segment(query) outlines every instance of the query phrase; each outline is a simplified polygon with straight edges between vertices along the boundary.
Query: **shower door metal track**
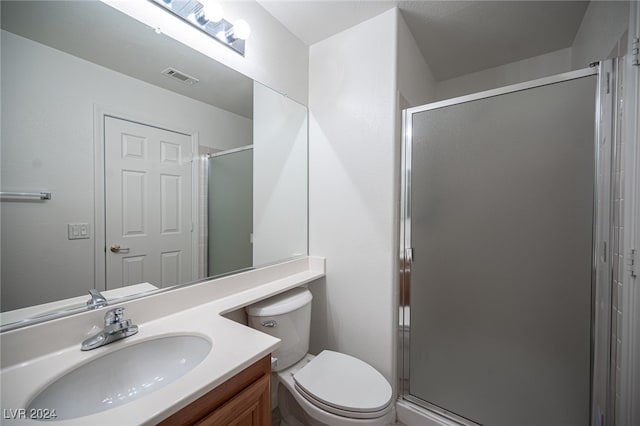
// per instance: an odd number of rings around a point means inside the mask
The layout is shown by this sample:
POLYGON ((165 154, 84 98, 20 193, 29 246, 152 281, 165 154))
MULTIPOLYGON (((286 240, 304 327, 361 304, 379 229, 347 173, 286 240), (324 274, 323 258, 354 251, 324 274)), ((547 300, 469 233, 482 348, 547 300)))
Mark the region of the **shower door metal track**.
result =
POLYGON ((590 425, 610 424, 607 416, 611 416, 610 386, 611 292, 611 246, 609 238, 612 203, 611 196, 611 170, 613 158, 614 100, 615 93, 613 89, 617 60, 607 60, 588 68, 476 93, 406 109, 402 113, 401 178, 400 204, 399 291, 399 323, 398 356, 399 398, 461 424, 473 426, 478 424, 453 412, 424 400, 411 394, 410 383, 410 291, 413 257, 411 235, 412 139, 412 123, 414 114, 568 81, 591 76, 597 77, 594 111, 595 122, 594 137, 594 163, 593 257, 591 276, 591 360, 590 394, 590 425), (596 308, 603 305, 605 310, 600 311, 596 308))
MULTIPOLYGON (((511 85, 458 97, 406 109, 404 113, 410 115, 417 113, 441 108, 473 101, 502 95, 557 83, 599 74, 600 65, 569 72, 511 85)), ((403 136, 406 137, 406 130, 411 130, 411 125, 404 120, 403 125, 405 132, 403 136)))

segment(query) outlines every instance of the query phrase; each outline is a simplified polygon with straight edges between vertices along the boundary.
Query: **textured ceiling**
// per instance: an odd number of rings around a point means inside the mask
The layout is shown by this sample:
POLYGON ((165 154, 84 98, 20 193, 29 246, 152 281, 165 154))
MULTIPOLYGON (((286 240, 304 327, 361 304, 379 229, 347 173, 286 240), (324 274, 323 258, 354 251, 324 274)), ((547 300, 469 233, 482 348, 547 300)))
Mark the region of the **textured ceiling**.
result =
POLYGON ((260 4, 302 41, 310 45, 397 6, 405 19, 436 79, 440 81, 539 55, 571 46, 588 5, 585 1, 345 1, 259 0, 260 4))

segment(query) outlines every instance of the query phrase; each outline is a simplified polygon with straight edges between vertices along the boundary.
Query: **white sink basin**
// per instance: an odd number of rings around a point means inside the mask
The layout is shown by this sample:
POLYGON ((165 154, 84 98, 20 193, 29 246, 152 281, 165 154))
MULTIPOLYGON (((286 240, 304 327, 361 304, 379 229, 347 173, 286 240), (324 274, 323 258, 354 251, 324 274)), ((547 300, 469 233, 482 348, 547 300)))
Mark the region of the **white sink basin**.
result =
POLYGON ((69 372, 48 386, 35 397, 28 407, 27 412, 32 409, 55 410, 56 418, 51 420, 65 420, 89 415, 123 405, 149 394, 171 383, 197 366, 210 352, 212 345, 207 339, 198 336, 183 335, 158 338, 142 342, 108 353, 69 372))

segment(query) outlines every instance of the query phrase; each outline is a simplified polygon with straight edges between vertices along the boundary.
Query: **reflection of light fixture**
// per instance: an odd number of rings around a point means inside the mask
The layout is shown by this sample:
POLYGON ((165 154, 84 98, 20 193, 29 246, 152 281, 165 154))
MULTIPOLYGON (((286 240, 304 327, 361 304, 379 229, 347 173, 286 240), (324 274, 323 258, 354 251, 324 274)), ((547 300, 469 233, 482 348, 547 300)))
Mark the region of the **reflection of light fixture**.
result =
POLYGON ((223 18, 222 9, 219 3, 214 0, 149 0, 164 8, 205 33, 244 56, 245 48, 245 40, 250 36, 250 28, 248 23, 243 20, 239 20, 232 24, 223 18))
POLYGON ((234 23, 231 29, 226 33, 228 40, 234 40, 238 39, 242 40, 246 40, 249 38, 251 30, 249 24, 244 20, 238 20, 234 22, 234 23))
POLYGON ((201 0, 202 2, 201 15, 198 21, 205 25, 207 20, 214 23, 220 22, 223 18, 223 12, 222 8, 219 3, 212 0, 201 0))

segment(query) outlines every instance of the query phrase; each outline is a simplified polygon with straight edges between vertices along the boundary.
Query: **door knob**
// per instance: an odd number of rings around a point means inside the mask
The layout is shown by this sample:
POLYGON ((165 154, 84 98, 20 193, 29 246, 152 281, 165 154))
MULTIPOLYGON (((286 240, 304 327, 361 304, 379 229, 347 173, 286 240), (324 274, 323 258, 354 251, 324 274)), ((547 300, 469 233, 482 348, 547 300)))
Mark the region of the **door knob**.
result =
POLYGON ((122 248, 119 244, 115 244, 115 243, 111 245, 110 250, 111 252, 116 253, 128 253, 130 249, 128 248, 122 248))

